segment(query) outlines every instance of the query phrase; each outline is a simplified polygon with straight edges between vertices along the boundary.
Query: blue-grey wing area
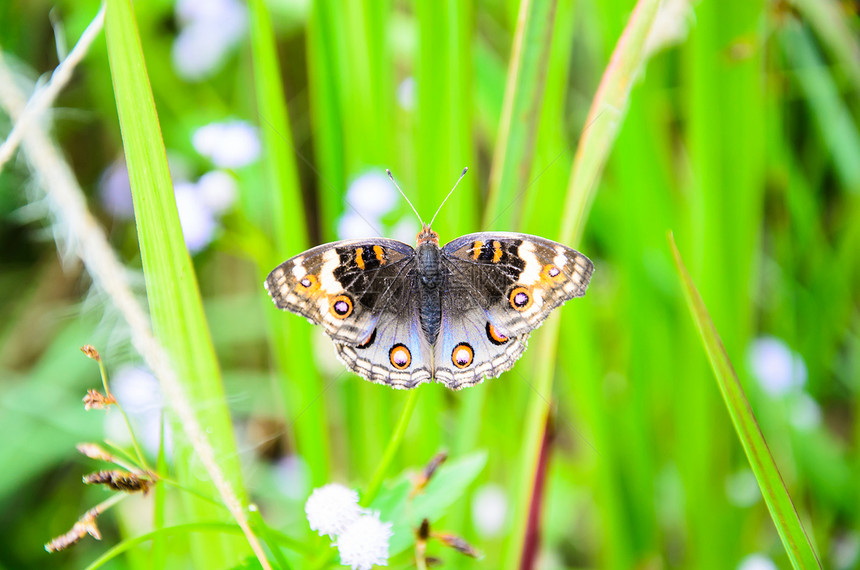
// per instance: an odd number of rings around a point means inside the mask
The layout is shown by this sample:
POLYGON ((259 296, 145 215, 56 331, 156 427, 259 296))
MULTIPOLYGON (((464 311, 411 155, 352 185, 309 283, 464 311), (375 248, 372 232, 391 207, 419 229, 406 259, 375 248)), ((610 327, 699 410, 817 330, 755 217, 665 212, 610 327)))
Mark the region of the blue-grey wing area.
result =
POLYGON ((442 259, 446 281, 439 340, 435 347, 435 378, 454 389, 477 384, 485 378, 492 378, 511 368, 526 348, 529 334, 542 323, 552 310, 570 299, 584 295, 593 270, 592 262, 579 252, 550 240, 525 234, 496 232, 483 232, 464 236, 444 245, 442 259))
POLYGON ((380 238, 337 242, 318 246, 286 261, 274 269, 264 283, 277 307, 304 316, 313 323, 322 325, 334 342, 337 355, 351 370, 369 380, 399 388, 410 388, 429 380, 432 354, 420 333, 414 294, 415 270, 414 248, 402 242, 380 238))

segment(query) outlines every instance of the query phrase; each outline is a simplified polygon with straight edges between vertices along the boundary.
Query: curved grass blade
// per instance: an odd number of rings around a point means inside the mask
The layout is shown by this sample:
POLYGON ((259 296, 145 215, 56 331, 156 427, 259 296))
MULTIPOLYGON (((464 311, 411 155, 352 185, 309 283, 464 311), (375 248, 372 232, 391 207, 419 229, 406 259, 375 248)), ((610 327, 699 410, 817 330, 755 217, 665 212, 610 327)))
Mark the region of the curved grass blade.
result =
MULTIPOLYGON (((177 440, 175 458, 178 478, 185 485, 207 494, 218 491, 245 532, 251 545, 261 556, 261 563, 265 565, 265 560, 238 504, 242 493, 238 456, 218 365, 205 317, 194 271, 181 231, 161 133, 130 0, 109 0, 105 26, 110 67, 132 192, 142 263, 154 332, 168 352, 181 388, 166 385, 165 392, 171 395, 171 403, 182 419, 182 426, 190 440, 177 440), (194 449, 211 476, 211 481, 201 480, 194 449), (190 402, 206 402, 192 412, 190 402)), ((217 541, 192 541, 198 565, 213 567, 242 560, 249 553, 247 544, 232 539, 217 541)), ((222 509, 188 496, 186 504, 190 517, 201 520, 222 518, 222 509)))
POLYGON ((801 522, 776 465, 712 320, 683 262, 671 232, 668 239, 690 313, 698 329, 728 411, 777 530, 794 568, 799 569, 822 568, 801 522))
MULTIPOLYGON (((647 58, 645 44, 659 5, 659 0, 639 0, 617 44, 597 91, 585 123, 587 127, 581 139, 575 156, 567 191, 559 239, 561 243, 576 244, 580 239, 593 198, 597 180, 604 166, 623 119, 632 86, 647 58)), ((525 543, 528 520, 534 497, 535 482, 538 472, 541 447, 550 410, 550 400, 560 324, 558 315, 548 319, 537 339, 537 367, 532 385, 534 390, 528 406, 520 457, 519 487, 515 498, 512 537, 505 560, 507 568, 519 568, 525 543)))
MULTIPOLYGON (((268 213, 268 219, 256 221, 274 238, 275 250, 279 257, 266 261, 266 266, 259 268, 261 283, 270 269, 291 255, 306 249, 308 241, 304 215, 305 210, 300 189, 288 113, 277 56, 275 38, 268 9, 262 0, 252 0, 249 4, 251 40, 256 93, 269 187, 261 198, 266 204, 262 211, 268 213)), ((328 439, 323 405, 309 405, 325 388, 308 355, 311 351, 309 325, 296 319, 285 318, 270 302, 261 287, 260 298, 265 305, 272 353, 281 377, 280 385, 283 391, 289 423, 295 433, 297 449, 307 461, 315 484, 322 484, 328 472, 328 439)))
POLYGON ((556 8, 556 0, 523 0, 520 5, 517 28, 510 62, 501 122, 490 173, 490 186, 486 210, 487 214, 495 213, 495 222, 499 228, 516 228, 521 209, 514 204, 518 199, 518 194, 527 187, 535 145, 535 137, 538 126, 546 79, 546 70, 549 60, 556 8))

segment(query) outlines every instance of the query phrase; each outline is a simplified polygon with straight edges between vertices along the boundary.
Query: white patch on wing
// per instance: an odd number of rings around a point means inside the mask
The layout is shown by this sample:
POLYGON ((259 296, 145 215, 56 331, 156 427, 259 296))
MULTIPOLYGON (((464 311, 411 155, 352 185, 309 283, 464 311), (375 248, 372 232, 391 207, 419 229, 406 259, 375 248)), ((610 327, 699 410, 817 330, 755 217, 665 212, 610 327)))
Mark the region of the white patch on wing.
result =
POLYGON ((564 250, 560 247, 556 247, 557 254, 553 260, 554 265, 560 269, 558 270, 564 271, 567 262, 564 250))
POLYGON ((321 288, 331 295, 341 294, 343 288, 333 275, 334 270, 339 266, 339 256, 334 248, 332 248, 325 252, 319 278, 321 288))
POLYGON ((296 280, 302 279, 306 274, 303 264, 304 258, 303 256, 295 259, 293 263, 292 273, 296 280))
POLYGON ((532 285, 540 280, 540 274, 542 267, 534 252, 534 244, 524 240, 518 251, 520 257, 525 262, 525 266, 519 278, 519 283, 526 285, 532 285))

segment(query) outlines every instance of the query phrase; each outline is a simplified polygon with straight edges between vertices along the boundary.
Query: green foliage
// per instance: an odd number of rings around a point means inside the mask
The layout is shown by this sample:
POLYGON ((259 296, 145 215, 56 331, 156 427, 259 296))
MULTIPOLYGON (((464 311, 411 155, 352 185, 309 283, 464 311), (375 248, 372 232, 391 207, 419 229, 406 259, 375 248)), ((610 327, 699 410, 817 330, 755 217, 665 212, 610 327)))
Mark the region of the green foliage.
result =
MULTIPOLYGON (((427 553, 444 559, 445 568, 520 567, 521 552, 536 552, 545 568, 736 568, 752 553, 768 557, 779 567, 853 568, 860 564, 858 478, 860 343, 860 174, 858 18, 851 3, 825 0, 699 2, 689 10, 654 14, 657 1, 491 0, 456 2, 378 0, 239 3, 248 25, 207 74, 194 78, 180 72, 181 39, 191 26, 172 1, 134 2, 135 33, 128 0, 108 3, 107 42, 96 41, 55 106, 52 135, 72 166, 92 210, 140 287, 138 292, 209 436, 219 465, 242 496, 259 508, 247 515, 274 568, 335 568, 338 554, 308 527, 303 506, 313 487, 336 481, 353 488, 394 527, 392 568, 413 565, 413 531, 423 518, 466 539, 486 555, 476 562, 430 541, 427 553), (409 394, 364 382, 335 361, 329 340, 300 318, 275 310, 260 283, 275 264, 316 244, 340 238, 355 209, 368 207, 349 192, 361 176, 390 169, 424 218, 429 219, 465 165, 470 171, 433 224, 443 241, 478 230, 524 231, 563 241, 594 259, 596 270, 586 297, 567 304, 538 332, 517 367, 500 377, 456 394, 432 384, 409 394), (216 216, 210 243, 188 256, 173 195, 213 171, 235 182, 239 196, 216 216), (262 153, 247 164, 219 166, 193 143, 199 127, 239 119, 256 127, 262 153), (136 209, 130 220, 107 202, 108 168, 124 155, 136 209), (473 511, 493 488, 503 492, 508 509, 501 531, 483 529, 473 511), (410 477, 443 448, 450 458, 414 499, 410 477), (672 229, 690 272, 680 282, 664 234, 672 229), (770 385, 763 367, 789 367, 787 383, 770 385), (777 358, 760 353, 762 338, 779 346, 777 358), (692 296, 694 321, 685 302, 694 281, 702 299, 692 296), (538 467, 545 467, 542 493, 534 492, 538 467)), ((77 247, 26 190, 39 183, 22 160, 5 164, 0 175, 0 423, 7 440, 0 450, 0 567, 260 567, 169 412, 175 447, 146 450, 148 463, 165 476, 146 499, 124 501, 98 518, 103 540, 86 539, 49 559, 41 546, 109 495, 78 483, 94 462, 76 455, 74 443, 118 438, 113 411, 83 411, 79 398, 100 384, 98 369, 77 350, 87 342, 99 348, 110 377, 139 361, 108 297, 58 254, 77 247)), ((97 1, 40 0, 0 6, 0 64, 13 64, 21 86, 58 63, 50 17, 72 44, 99 8, 97 1)), ((370 220, 373 234, 415 234, 415 217, 399 196, 395 205, 370 220)), ((139 437, 148 430, 140 415, 130 414, 139 437)), ((231 27, 223 21, 207 52, 231 27)))

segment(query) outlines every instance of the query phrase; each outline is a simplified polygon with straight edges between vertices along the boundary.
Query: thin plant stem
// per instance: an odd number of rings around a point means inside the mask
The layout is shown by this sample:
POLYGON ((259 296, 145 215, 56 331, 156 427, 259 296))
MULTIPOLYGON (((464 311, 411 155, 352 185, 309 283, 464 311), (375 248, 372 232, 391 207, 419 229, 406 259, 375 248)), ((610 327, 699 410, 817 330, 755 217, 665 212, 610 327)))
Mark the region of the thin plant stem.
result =
POLYGON ((381 487, 383 479, 387 473, 392 461, 404 438, 410 420, 418 400, 419 387, 410 392, 404 408, 392 437, 384 453, 381 461, 362 498, 362 502, 365 506, 369 506, 376 497, 381 487))
MULTIPOLYGON (((127 429, 131 439, 132 446, 135 451, 139 465, 147 471, 151 470, 143 454, 136 438, 129 418, 121 405, 116 401, 116 407, 124 419, 127 429)), ((107 374, 104 364, 100 358, 96 360, 98 365, 102 381, 106 396, 114 398, 110 389, 108 381, 107 374)))

